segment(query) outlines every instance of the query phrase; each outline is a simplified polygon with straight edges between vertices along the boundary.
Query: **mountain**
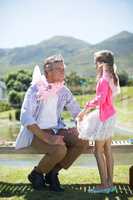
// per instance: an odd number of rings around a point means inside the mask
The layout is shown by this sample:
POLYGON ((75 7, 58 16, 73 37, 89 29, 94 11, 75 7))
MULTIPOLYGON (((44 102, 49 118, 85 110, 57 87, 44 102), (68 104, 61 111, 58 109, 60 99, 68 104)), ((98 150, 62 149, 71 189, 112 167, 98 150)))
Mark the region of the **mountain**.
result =
POLYGON ((129 54, 133 52, 133 34, 126 31, 123 31, 116 35, 107 39, 100 43, 94 46, 98 49, 106 49, 104 48, 111 49, 115 54, 120 55, 124 55, 124 56, 129 54))
POLYGON ((47 40, 43 41, 38 44, 29 46, 16 48, 10 49, 4 50, 6 49, 0 49, 0 60, 2 59, 6 60, 6 63, 10 65, 14 65, 29 64, 36 62, 40 62, 41 61, 47 57, 51 55, 60 53, 62 54, 69 58, 78 53, 80 49, 89 47, 89 44, 85 42, 71 37, 57 36, 47 40))
POLYGON ((126 31, 123 31, 118 34, 111 37, 97 44, 93 45, 92 44, 89 48, 89 51, 85 48, 81 50, 79 54, 74 57, 69 67, 70 69, 74 69, 83 75, 87 76, 91 74, 92 76, 94 73, 95 68, 93 58, 94 52, 105 49, 111 50, 114 54, 116 63, 118 66, 119 71, 123 70, 127 71, 130 75, 133 75, 133 33, 130 33, 126 31), (73 65, 73 63, 75 64, 77 65, 73 65), (76 68, 73 67, 76 66, 76 68))
POLYGON ((128 32, 124 31, 118 34, 111 37, 97 44, 93 45, 81 40, 72 37, 58 36, 53 37, 47 40, 45 40, 35 45, 28 46, 9 49, 0 49, 0 74, 4 74, 9 71, 16 70, 21 68, 32 69, 35 64, 40 64, 42 67, 43 60, 47 57, 51 55, 60 53, 64 56, 65 62, 67 66, 67 72, 70 72, 71 70, 76 71, 83 76, 87 76, 94 73, 95 70, 93 62, 93 56, 94 52, 99 50, 106 49, 113 51, 116 57, 116 64, 118 64, 120 69, 126 69, 133 74, 133 33, 128 32))
POLYGON ((127 32, 128 31, 123 31, 118 34, 111 37, 98 44, 94 45, 95 50, 107 49, 112 50, 116 57, 116 63, 120 69, 127 70, 127 71, 132 73, 133 75, 133 33, 127 32))

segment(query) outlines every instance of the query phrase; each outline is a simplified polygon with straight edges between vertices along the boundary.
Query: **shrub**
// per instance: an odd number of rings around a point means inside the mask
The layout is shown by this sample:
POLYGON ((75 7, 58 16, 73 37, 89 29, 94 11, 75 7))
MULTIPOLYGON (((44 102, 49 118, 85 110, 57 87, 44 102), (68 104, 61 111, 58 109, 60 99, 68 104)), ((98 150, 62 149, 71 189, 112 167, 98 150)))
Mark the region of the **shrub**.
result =
POLYGON ((11 107, 8 102, 6 102, 0 101, 0 112, 2 112, 7 111, 11 109, 11 107))
POLYGON ((9 93, 9 101, 12 107, 16 108, 20 108, 22 104, 24 98, 24 94, 26 93, 22 92, 17 92, 13 90, 12 89, 9 93))
POLYGON ((124 86, 128 85, 128 78, 129 80, 128 73, 125 71, 123 71, 118 74, 119 78, 120 86, 124 86))
POLYGON ((20 119, 20 109, 17 109, 15 112, 15 118, 18 122, 20 119))

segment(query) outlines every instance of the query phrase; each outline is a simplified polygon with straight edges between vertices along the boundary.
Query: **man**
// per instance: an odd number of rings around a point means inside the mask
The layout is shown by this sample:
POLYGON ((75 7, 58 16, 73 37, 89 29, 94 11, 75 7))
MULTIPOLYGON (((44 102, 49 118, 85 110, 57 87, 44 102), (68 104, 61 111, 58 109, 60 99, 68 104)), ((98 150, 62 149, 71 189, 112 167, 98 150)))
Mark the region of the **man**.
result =
MULTIPOLYGON (((43 92, 43 88, 39 89, 39 84, 32 84, 28 90, 25 96, 21 111, 21 115, 20 119, 22 126, 19 134, 16 141, 16 149, 22 148, 27 146, 31 146, 33 148, 38 152, 45 154, 36 167, 32 171, 28 176, 28 178, 34 188, 39 190, 43 188, 45 184, 49 184, 50 190, 58 192, 63 191, 63 188, 61 188, 58 176, 59 171, 63 168, 65 169, 69 168, 72 164, 83 151, 87 144, 87 142, 82 140, 78 138, 78 133, 76 128, 69 128, 67 129, 64 123, 61 119, 61 114, 65 106, 69 112, 70 112, 74 119, 78 114, 80 112, 80 108, 69 89, 64 85, 57 90, 59 91, 52 95, 47 95, 49 93, 43 92), (36 98, 40 95, 45 96, 45 98, 36 98), (45 173, 45 176, 42 175, 45 173)), ((44 72, 46 79, 48 83, 48 88, 53 87, 64 81, 64 61, 61 55, 55 55, 46 59, 44 65, 44 72)))

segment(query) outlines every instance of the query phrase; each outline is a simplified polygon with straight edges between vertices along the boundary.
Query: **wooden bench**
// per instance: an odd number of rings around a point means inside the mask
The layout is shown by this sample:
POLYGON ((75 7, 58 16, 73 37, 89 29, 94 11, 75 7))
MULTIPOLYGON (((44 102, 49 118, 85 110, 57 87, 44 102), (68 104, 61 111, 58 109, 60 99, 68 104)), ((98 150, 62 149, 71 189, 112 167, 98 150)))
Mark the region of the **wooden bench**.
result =
MULTIPOLYGON (((16 150, 14 146, 15 146, 15 142, 4 142, 4 143, 0 145, 0 154, 37 154, 37 152, 32 149, 34 148, 30 148, 30 147, 17 150, 16 150)), ((112 143, 112 147, 113 153, 133 153, 133 144, 130 143, 126 140, 122 141, 113 141, 112 143)), ((87 148, 84 152, 85 154, 88 153, 89 153, 89 151, 87 148)), ((91 148, 93 148, 94 144, 93 142, 91 143, 90 144, 91 148)), ((40 154, 43 154, 43 152, 40 152, 40 154)))
MULTIPOLYGON (((16 150, 14 146, 15 146, 15 143, 13 142, 6 142, 2 144, 1 143, 0 150, 0 154, 37 154, 37 153, 34 149, 30 147, 17 150, 16 150)), ((112 149, 113 153, 124 153, 128 154, 129 153, 133 153, 133 144, 132 144, 125 140, 126 141, 113 141, 112 144, 112 149)), ((133 166, 132 166, 129 171, 129 184, 132 189, 133 187, 133 166)), ((83 153, 88 154, 86 153, 90 153, 89 150, 90 149, 86 149, 83 153)), ((91 147, 88 148, 93 148, 94 144, 93 142, 91 143, 90 144, 91 147)), ((39 154, 44 154, 43 152, 39 152, 39 154)), ((131 161, 132 162, 133 164, 133 161, 131 161)))

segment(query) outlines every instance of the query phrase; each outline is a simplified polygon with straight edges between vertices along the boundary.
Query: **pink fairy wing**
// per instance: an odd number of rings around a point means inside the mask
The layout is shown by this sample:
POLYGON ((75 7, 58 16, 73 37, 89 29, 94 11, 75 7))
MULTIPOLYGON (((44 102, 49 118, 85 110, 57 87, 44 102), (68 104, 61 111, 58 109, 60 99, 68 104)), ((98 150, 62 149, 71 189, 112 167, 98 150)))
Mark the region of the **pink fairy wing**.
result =
POLYGON ((31 84, 35 84, 41 81, 41 73, 38 65, 37 64, 34 68, 33 75, 32 76, 32 80, 31 84))
POLYGON ((48 86, 48 83, 45 76, 43 75, 41 75, 41 79, 44 85, 48 86))

